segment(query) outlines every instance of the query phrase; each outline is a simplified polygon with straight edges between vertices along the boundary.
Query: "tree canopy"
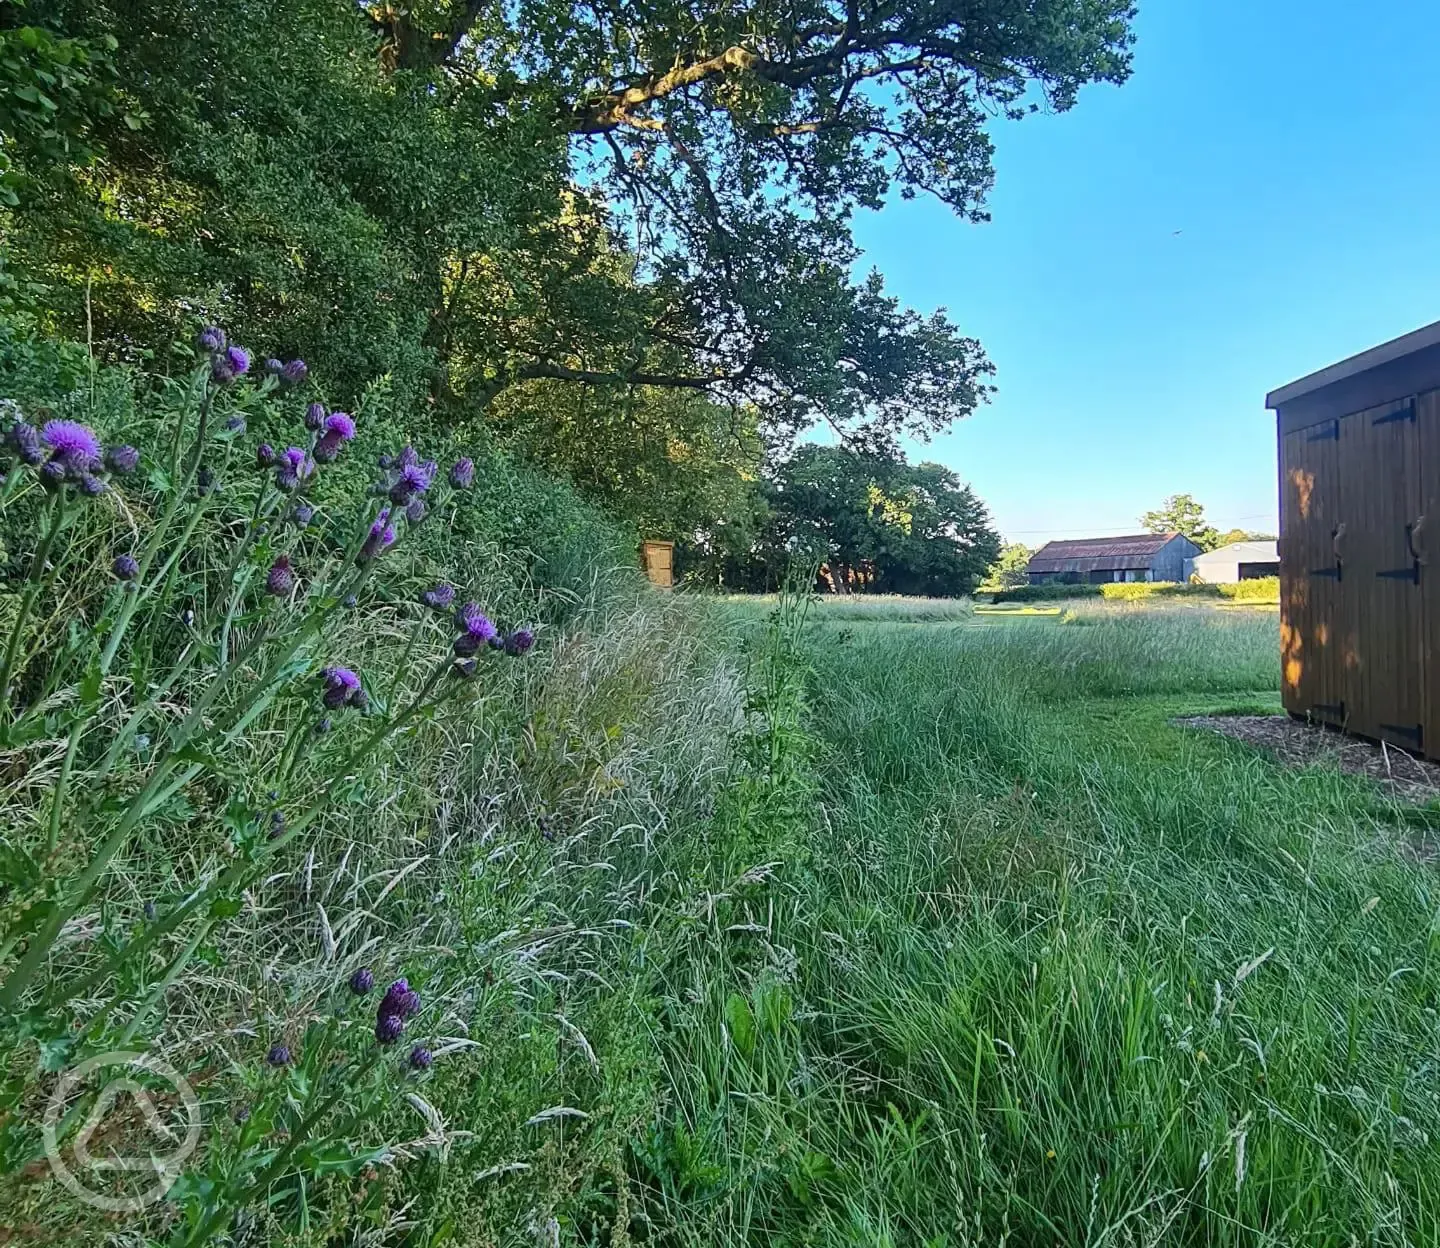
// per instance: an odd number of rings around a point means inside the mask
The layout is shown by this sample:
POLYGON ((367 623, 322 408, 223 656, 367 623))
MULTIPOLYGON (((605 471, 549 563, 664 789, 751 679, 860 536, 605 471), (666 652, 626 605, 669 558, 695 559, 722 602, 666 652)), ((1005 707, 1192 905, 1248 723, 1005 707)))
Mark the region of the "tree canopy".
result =
POLYGON ((1071 107, 1084 84, 1123 81, 1130 68, 1131 0, 921 0, 901 5, 840 0, 740 0, 739 4, 459 0, 362 0, 351 6, 284 0, 36 0, 0 12, 0 36, 65 67, 47 101, 5 130, 14 204, 0 219, 8 265, 48 329, 91 341, 109 359, 152 361, 203 317, 309 363, 336 403, 350 403, 381 375, 392 393, 446 423, 485 422, 651 524, 655 473, 625 482, 624 420, 643 412, 646 462, 659 473, 658 446, 676 453, 663 473, 699 473, 663 522, 683 528, 706 492, 753 478, 755 444, 783 456, 801 429, 824 424, 855 449, 891 453, 902 435, 925 437, 973 411, 989 394, 991 367, 980 345, 944 313, 907 310, 863 267, 850 230, 854 211, 925 191, 970 220, 982 220, 992 177, 991 120, 1071 107))
POLYGON ((834 592, 878 592, 957 597, 969 594, 1001 550, 983 501, 949 469, 934 463, 909 464, 902 458, 807 442, 766 474, 756 514, 746 524, 733 524, 703 536, 696 549, 685 552, 689 573, 740 590, 774 589, 794 559, 819 565, 821 588, 834 592))
POLYGON ((1220 533, 1206 521, 1204 508, 1191 494, 1176 494, 1166 498, 1160 507, 1141 516, 1140 522, 1148 532, 1160 534, 1175 532, 1188 538, 1204 551, 1216 549, 1223 542, 1220 533))

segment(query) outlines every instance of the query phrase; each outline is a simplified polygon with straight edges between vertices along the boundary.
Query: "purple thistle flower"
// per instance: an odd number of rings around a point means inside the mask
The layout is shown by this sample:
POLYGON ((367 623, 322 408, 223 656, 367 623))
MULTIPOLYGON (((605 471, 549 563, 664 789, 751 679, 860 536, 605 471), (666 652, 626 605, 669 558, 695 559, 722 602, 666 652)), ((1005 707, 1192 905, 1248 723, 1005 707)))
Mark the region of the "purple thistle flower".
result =
POLYGON ((389 1014, 399 1016, 401 1012, 400 1007, 400 1001, 410 989, 407 979, 402 977, 392 982, 388 987, 377 1010, 377 1016, 383 1016, 389 1014))
POLYGON ((295 584, 295 577, 289 557, 282 553, 275 561, 268 572, 266 580, 266 592, 274 596, 281 597, 289 595, 295 584))
POLYGON ((404 510, 407 521, 412 525, 419 524, 425 517, 427 513, 426 505, 422 498, 417 497, 411 499, 406 505, 404 510))
POLYGON ((313 466, 305 451, 297 447, 290 447, 278 457, 275 480, 277 487, 286 492, 293 491, 302 479, 309 475, 313 466))
POLYGON ((243 375, 248 372, 251 364, 250 356, 247 350, 237 345, 232 345, 225 349, 225 358, 235 376, 243 375))
POLYGON ((212 381, 217 385, 223 386, 232 383, 237 375, 225 356, 217 354, 212 361, 211 374, 212 381))
POLYGON ((209 353, 218 352, 224 348, 226 339, 223 330, 217 326, 210 326, 203 330, 197 337, 197 347, 200 351, 209 353))
POLYGON ((395 467, 402 472, 405 468, 416 466, 420 463, 418 453, 411 445, 406 445, 400 453, 395 462, 395 467))
POLYGON ((421 600, 423 604, 433 609, 448 609, 455 599, 455 588, 447 583, 440 583, 422 593, 421 600))
POLYGON ((456 676, 466 680, 473 679, 479 671, 479 664, 476 658, 472 657, 461 660, 457 660, 452 670, 456 676))
POLYGON ((324 685, 322 699, 326 707, 333 710, 342 708, 361 687, 360 678, 352 670, 342 667, 328 667, 322 670, 324 685))
POLYGON ((47 461, 39 468, 39 475, 42 486, 49 490, 56 490, 64 483, 66 476, 66 470, 64 464, 52 459, 47 461))
POLYGON ((132 555, 123 554, 115 558, 112 566, 114 574, 119 581, 132 581, 139 575, 139 563, 132 555))
POLYGON ((398 1002, 399 1008, 398 1012, 400 1017, 407 1020, 418 1014, 421 1009, 421 1000, 419 994, 412 989, 402 994, 398 1002))
POLYGON ((304 418, 305 426, 311 430, 319 430, 325 423, 327 412, 323 404, 316 402, 312 402, 307 406, 304 418))
POLYGON ((46 458, 39 431, 32 425, 24 421, 15 421, 7 432, 7 440, 13 448, 21 462, 32 467, 37 466, 46 458))
POLYGON ((94 497, 104 493, 108 487, 105 481, 101 478, 88 473, 80 475, 79 486, 81 493, 88 497, 94 497))
POLYGON ((223 425, 223 430, 227 432, 241 434, 245 432, 247 425, 244 417, 240 415, 234 415, 226 420, 223 425))
POLYGON ((507 654, 517 657, 524 655, 533 647, 535 640, 535 635, 532 629, 522 627, 509 633, 504 642, 504 649, 507 654))
POLYGON ((140 459, 140 453, 135 447, 126 445, 109 448, 105 455, 105 465, 113 474, 124 475, 131 473, 138 467, 140 459))
POLYGON ((384 1046, 392 1045, 403 1033, 405 1024, 402 1019, 393 1014, 379 1016, 377 1023, 375 1033, 378 1043, 384 1046))
POLYGON ((277 455, 273 447, 268 443, 261 443, 256 450, 256 462, 258 469, 267 469, 277 463, 277 455))
POLYGON ((336 411, 329 414, 323 423, 326 433, 338 435, 341 440, 346 441, 353 439, 356 433, 356 426, 353 418, 347 413, 340 411, 336 411))
POLYGON ((283 1067, 289 1065, 291 1058, 289 1047, 281 1043, 277 1043, 270 1048, 266 1058, 267 1063, 274 1067, 283 1067))
POLYGON ((493 622, 482 612, 477 604, 470 602, 458 610, 456 617, 456 624, 461 633, 453 643, 454 652, 461 657, 468 657, 475 654, 482 646, 497 637, 498 631, 493 622))
POLYGON ((314 516, 314 507, 308 504, 300 503, 295 508, 292 514, 295 521, 300 527, 307 527, 311 522, 314 516))
POLYGON ((433 1055, 430 1050, 417 1044, 412 1050, 409 1056, 409 1065, 413 1070, 420 1071, 429 1069, 433 1061, 433 1055))
POLYGON ((100 463, 102 452, 100 442, 89 428, 78 422, 63 420, 51 420, 44 425, 41 434, 43 440, 53 453, 53 457, 61 462, 66 468, 78 473, 86 471, 100 463))
POLYGON ((377 460, 378 467, 388 471, 394 464, 394 457, 386 453, 382 453, 377 460))
POLYGON ((396 540, 395 530, 389 523, 390 508, 386 507, 381 509, 357 555, 356 562, 362 564, 369 562, 382 553, 396 540))
POLYGON ((349 978, 348 985, 352 993, 358 996, 364 996, 374 988, 374 976, 368 968, 359 968, 349 978))
POLYGON ((412 459, 408 462, 402 462, 397 469, 397 474, 389 489, 389 495, 392 502, 399 506, 405 505, 413 498, 424 494, 432 484, 435 468, 433 461, 415 462, 411 451, 412 459))
POLYGON ((469 489, 473 484, 475 472, 475 466, 473 460, 468 457, 463 457, 454 463, 449 472, 449 480, 456 489, 469 489))
POLYGON ((277 358, 271 357, 265 360, 264 366, 264 370, 266 374, 274 376, 279 376, 284 367, 283 362, 277 358))
POLYGON ((354 691, 349 698, 349 704, 362 714, 368 710, 369 706, 369 694, 362 688, 354 691))
POLYGON ((297 385, 303 382, 308 376, 308 367, 304 360, 298 358, 286 362, 280 370, 280 378, 289 385, 297 385))

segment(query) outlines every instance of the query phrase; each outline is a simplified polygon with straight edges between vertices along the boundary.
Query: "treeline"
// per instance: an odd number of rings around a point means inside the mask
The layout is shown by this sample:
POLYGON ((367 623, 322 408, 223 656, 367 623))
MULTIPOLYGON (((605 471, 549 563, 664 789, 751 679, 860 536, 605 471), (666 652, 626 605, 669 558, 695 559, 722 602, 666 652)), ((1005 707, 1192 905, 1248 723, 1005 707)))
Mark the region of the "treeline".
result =
POLYGON ((942 585, 967 544, 881 569, 885 549, 914 540, 915 526, 859 519, 851 502, 827 518, 787 503, 822 456, 792 457, 800 433, 823 426, 856 458, 839 476, 869 465, 883 518, 892 492, 956 494, 957 484, 896 459, 899 438, 938 432, 985 401, 991 368, 980 346, 940 312, 925 317, 899 305, 876 274, 857 273, 851 214, 896 194, 934 193, 964 218, 981 220, 992 176, 988 118, 1070 106, 1086 82, 1123 80, 1129 70, 1129 0, 983 0, 973 5, 584 5, 545 0, 490 7, 464 0, 334 5, 295 0, 40 0, 0 8, 1 314, 12 331, 86 342, 103 361, 169 370, 171 345, 211 321, 288 358, 304 357, 331 406, 351 407, 379 383, 412 424, 475 431, 562 478, 641 532, 692 540, 691 567, 755 582, 782 547, 833 534, 829 557, 842 578, 942 585), (708 540, 722 521, 754 549, 708 540))
POLYGON ((808 444, 772 471, 757 489, 753 505, 736 519, 704 529, 680 548, 680 571, 694 579, 740 591, 776 590, 797 562, 817 567, 817 587, 833 593, 874 592, 957 597, 971 592, 1000 552, 1000 540, 979 497, 950 470, 933 463, 911 465, 892 457, 808 444))

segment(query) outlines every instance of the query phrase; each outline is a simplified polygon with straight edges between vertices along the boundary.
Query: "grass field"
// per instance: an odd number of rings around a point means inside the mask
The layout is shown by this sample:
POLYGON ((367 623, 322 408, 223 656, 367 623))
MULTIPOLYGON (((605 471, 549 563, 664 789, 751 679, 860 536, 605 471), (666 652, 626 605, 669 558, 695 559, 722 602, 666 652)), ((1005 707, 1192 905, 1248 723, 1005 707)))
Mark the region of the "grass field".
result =
POLYGON ((1278 707, 1274 614, 1127 608, 918 631, 886 623, 924 615, 910 604, 864 628, 835 627, 827 604, 803 649, 810 669, 805 741, 816 793, 802 851, 756 850, 781 862, 741 916, 755 931, 699 951, 671 991, 699 995, 708 1024, 669 1033, 674 1155, 663 1188, 678 1242, 856 1245, 1434 1243, 1440 1214, 1440 1087, 1436 1081, 1435 870, 1415 853, 1430 819, 1387 802, 1362 782, 1327 772, 1287 773, 1236 744, 1169 726, 1177 713, 1278 707))
MULTIPOLYGON (((341 1131, 237 1225, 237 1242, 825 1248, 1094 1245, 1434 1244, 1440 1224, 1437 912, 1432 812, 1399 805, 1363 780, 1324 770, 1287 772, 1235 742, 1171 726, 1179 714, 1277 710, 1277 620, 1272 612, 1079 603, 1054 616, 975 614, 966 603, 701 603, 644 593, 637 601, 589 607, 527 667, 510 669, 515 707, 438 722, 392 770, 395 801, 311 840, 213 938, 205 976, 170 991, 162 1051, 182 1069, 213 1068, 216 1054, 260 1093, 281 1086, 258 1058, 361 960, 420 985, 435 1068, 341 1131)), ((21 1242, 102 1243, 110 1224, 30 1175, 0 1193, 21 1242)), ((121 911, 165 890, 165 848, 130 858, 111 904, 121 911)), ((210 1095, 194 1184, 225 1161, 237 1105, 210 1095)), ((171 1236, 163 1209, 146 1213, 152 1243, 171 1236)))

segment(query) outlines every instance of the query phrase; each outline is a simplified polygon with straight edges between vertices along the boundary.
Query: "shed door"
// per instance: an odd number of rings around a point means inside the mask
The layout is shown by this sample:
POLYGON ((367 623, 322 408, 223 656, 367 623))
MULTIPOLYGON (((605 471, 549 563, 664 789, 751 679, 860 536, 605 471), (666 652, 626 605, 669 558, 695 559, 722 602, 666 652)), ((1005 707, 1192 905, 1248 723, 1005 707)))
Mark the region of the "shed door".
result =
POLYGON ((1425 722, 1425 751, 1432 757, 1440 758, 1440 391, 1433 390, 1418 397, 1416 404, 1417 422, 1419 495, 1413 542, 1420 564, 1422 611, 1422 644, 1424 652, 1425 722))
POLYGON ((1332 542, 1340 521, 1339 420, 1286 434, 1282 444, 1282 494, 1280 543, 1282 595, 1282 684, 1285 707, 1292 712, 1339 725, 1345 722, 1347 691, 1340 636, 1342 569, 1332 542))
POLYGON ((1338 446, 1343 529, 1338 543, 1344 575, 1341 594, 1343 659, 1348 677, 1347 710, 1350 730, 1413 750, 1423 749, 1424 690, 1421 667, 1422 642, 1420 569, 1412 549, 1413 522, 1418 512, 1419 489, 1417 411, 1408 398, 1343 418, 1338 446))

